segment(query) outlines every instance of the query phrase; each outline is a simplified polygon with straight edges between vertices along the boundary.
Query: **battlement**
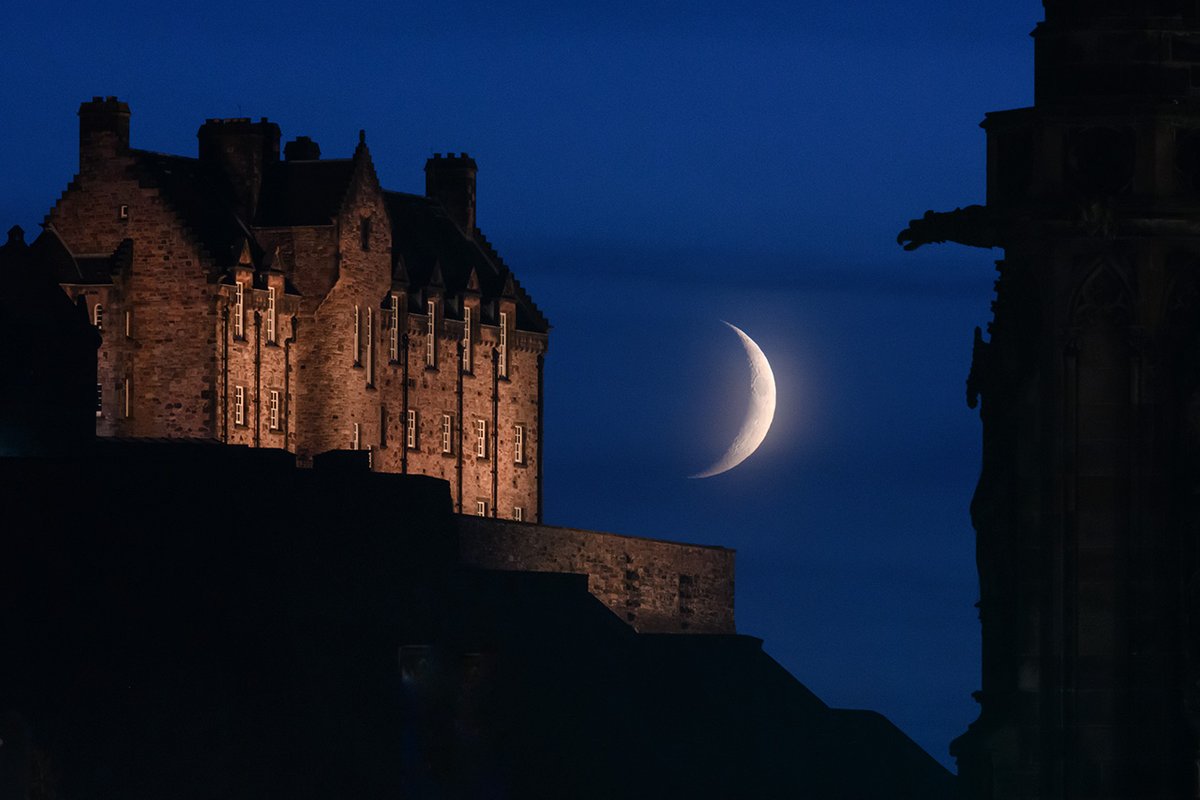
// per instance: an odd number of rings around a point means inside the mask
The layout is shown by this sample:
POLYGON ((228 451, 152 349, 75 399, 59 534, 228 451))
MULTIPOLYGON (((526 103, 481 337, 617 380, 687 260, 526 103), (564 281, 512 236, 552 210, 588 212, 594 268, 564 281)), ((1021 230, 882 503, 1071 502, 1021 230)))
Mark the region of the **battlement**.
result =
POLYGON ((98 96, 94 96, 90 101, 86 101, 81 104, 79 111, 80 116, 87 113, 120 113, 129 114, 130 110, 128 104, 120 100, 115 96, 110 96, 104 97, 98 96))
POLYGON ((444 154, 440 153, 434 153, 431 158, 427 161, 426 170, 433 168, 462 168, 477 169, 477 165, 473 158, 466 152, 456 153, 449 152, 444 154))

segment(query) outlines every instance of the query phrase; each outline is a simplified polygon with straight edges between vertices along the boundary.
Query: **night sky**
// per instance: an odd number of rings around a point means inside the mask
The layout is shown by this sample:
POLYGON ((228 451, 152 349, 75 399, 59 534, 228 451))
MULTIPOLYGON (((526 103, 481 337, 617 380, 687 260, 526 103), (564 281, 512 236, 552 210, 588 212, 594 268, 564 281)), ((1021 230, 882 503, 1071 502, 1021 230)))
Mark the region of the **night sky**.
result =
POLYGON ((1042 15, 1038 0, 980 4, 933 0, 819 0, 807 2, 668 2, 577 7, 556 3, 443 2, 435 5, 211 2, 185 9, 133 0, 124 2, 22 3, 6 9, 0 37, 3 113, 0 123, 0 227, 21 224, 31 234, 77 168, 77 104, 95 95, 116 95, 131 104, 134 147, 192 155, 204 117, 268 116, 290 137, 312 135, 326 157, 348 157, 363 127, 382 183, 390 189, 421 192, 424 160, 434 152, 467 151, 479 162, 478 222, 554 325, 547 362, 545 514, 553 523, 737 548, 737 618, 740 631, 764 638, 767 651, 830 705, 880 710, 948 767, 947 745, 974 718, 980 666, 976 576, 968 504, 978 474, 980 427, 964 400, 973 328, 988 322, 996 252, 947 245, 904 254, 894 237, 911 216, 984 200, 984 112, 1032 103, 1032 28, 1042 15), (774 366, 780 399, 775 424, 759 452, 729 474, 701 481, 686 479, 716 460, 734 435, 747 402, 749 373, 740 344, 721 319, 741 327, 759 343, 774 366))

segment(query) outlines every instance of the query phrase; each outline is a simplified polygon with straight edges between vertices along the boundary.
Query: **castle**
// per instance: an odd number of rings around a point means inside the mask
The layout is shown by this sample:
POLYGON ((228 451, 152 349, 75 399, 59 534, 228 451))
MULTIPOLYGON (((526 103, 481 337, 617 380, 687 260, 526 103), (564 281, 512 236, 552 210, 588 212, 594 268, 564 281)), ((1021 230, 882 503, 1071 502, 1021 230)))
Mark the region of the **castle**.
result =
POLYGON ((69 796, 320 797, 335 795, 468 798, 951 797, 954 777, 878 713, 828 707, 735 627, 733 550, 550 526, 540 522, 541 369, 548 325, 474 226, 474 163, 464 156, 429 160, 427 198, 380 191, 362 137, 352 160, 323 162, 311 140, 294 140, 278 161, 278 129, 266 121, 211 120, 201 127, 199 160, 130 150, 127 107, 110 97, 81 108, 81 169, 33 244, 15 227, 0 249, 0 360, 14 368, 0 371, 0 500, 5 526, 0 592, 12 612, 0 615, 0 800, 69 796), (253 480, 248 490, 227 490, 229 476, 253 480), (220 502, 223 524, 212 524, 212 503, 220 502))
POLYGON ((302 135, 280 147, 280 128, 266 119, 209 119, 199 128, 198 158, 166 155, 130 147, 130 107, 114 97, 96 97, 79 108, 79 171, 49 213, 34 249, 101 334, 96 391, 96 431, 106 437, 204 439, 294 452, 301 465, 329 450, 366 450, 375 471, 429 475, 448 480, 457 512, 536 523, 541 514, 542 374, 550 324, 475 224, 476 162, 466 154, 436 155, 427 161, 425 196, 383 190, 362 132, 350 159, 322 159, 319 144, 302 135))

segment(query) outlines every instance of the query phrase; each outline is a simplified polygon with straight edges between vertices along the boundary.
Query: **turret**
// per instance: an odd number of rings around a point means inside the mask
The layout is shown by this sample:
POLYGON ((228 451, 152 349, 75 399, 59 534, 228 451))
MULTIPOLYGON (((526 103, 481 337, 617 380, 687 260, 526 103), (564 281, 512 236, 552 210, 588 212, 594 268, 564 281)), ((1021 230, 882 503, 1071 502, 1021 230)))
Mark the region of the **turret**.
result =
POLYGON ((467 237, 473 237, 475 229, 475 200, 477 163, 466 153, 458 154, 448 153, 435 155, 426 162, 426 196, 440 203, 448 215, 467 237))

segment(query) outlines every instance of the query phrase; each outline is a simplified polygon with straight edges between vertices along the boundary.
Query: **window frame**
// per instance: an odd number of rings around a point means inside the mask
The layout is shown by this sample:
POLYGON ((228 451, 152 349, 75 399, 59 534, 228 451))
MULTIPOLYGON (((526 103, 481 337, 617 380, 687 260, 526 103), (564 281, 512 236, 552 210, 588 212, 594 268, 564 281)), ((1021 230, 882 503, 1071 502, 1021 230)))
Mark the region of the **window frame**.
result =
POLYGON ((244 286, 242 282, 235 280, 234 299, 234 336, 238 339, 245 339, 245 327, 244 323, 245 317, 244 286))
POLYGON ((393 364, 399 360, 399 299, 396 294, 391 294, 391 319, 389 349, 389 359, 393 364))
POLYGON ((504 311, 499 311, 499 360, 498 371, 499 377, 508 377, 508 344, 507 321, 508 313, 504 311))
POLYGON ((427 315, 426 338, 426 366, 429 368, 436 368, 436 361, 437 357, 436 348, 436 301, 430 299, 426 305, 427 315))
POLYGON ((487 426, 487 419, 477 418, 475 427, 476 429, 476 445, 475 450, 477 459, 488 459, 487 426))
POLYGON ((419 444, 419 438, 418 434, 419 428, 419 418, 417 410, 410 408, 407 412, 406 426, 405 431, 405 444, 407 449, 416 450, 419 444))
POLYGON ((234 401, 234 422, 236 426, 246 426, 245 401, 245 386, 241 385, 235 384, 234 401))
POLYGON ((464 305, 463 312, 464 318, 463 323, 464 327, 463 336, 463 359, 462 368, 465 373, 472 373, 472 366, 473 360, 471 331, 472 325, 472 307, 468 305, 464 305))
POLYGON ((267 292, 267 344, 275 344, 277 341, 277 300, 275 287, 268 287, 267 292))
POLYGON ((269 413, 268 424, 269 430, 276 431, 280 431, 280 412, 281 402, 280 391, 272 388, 269 392, 269 413))

